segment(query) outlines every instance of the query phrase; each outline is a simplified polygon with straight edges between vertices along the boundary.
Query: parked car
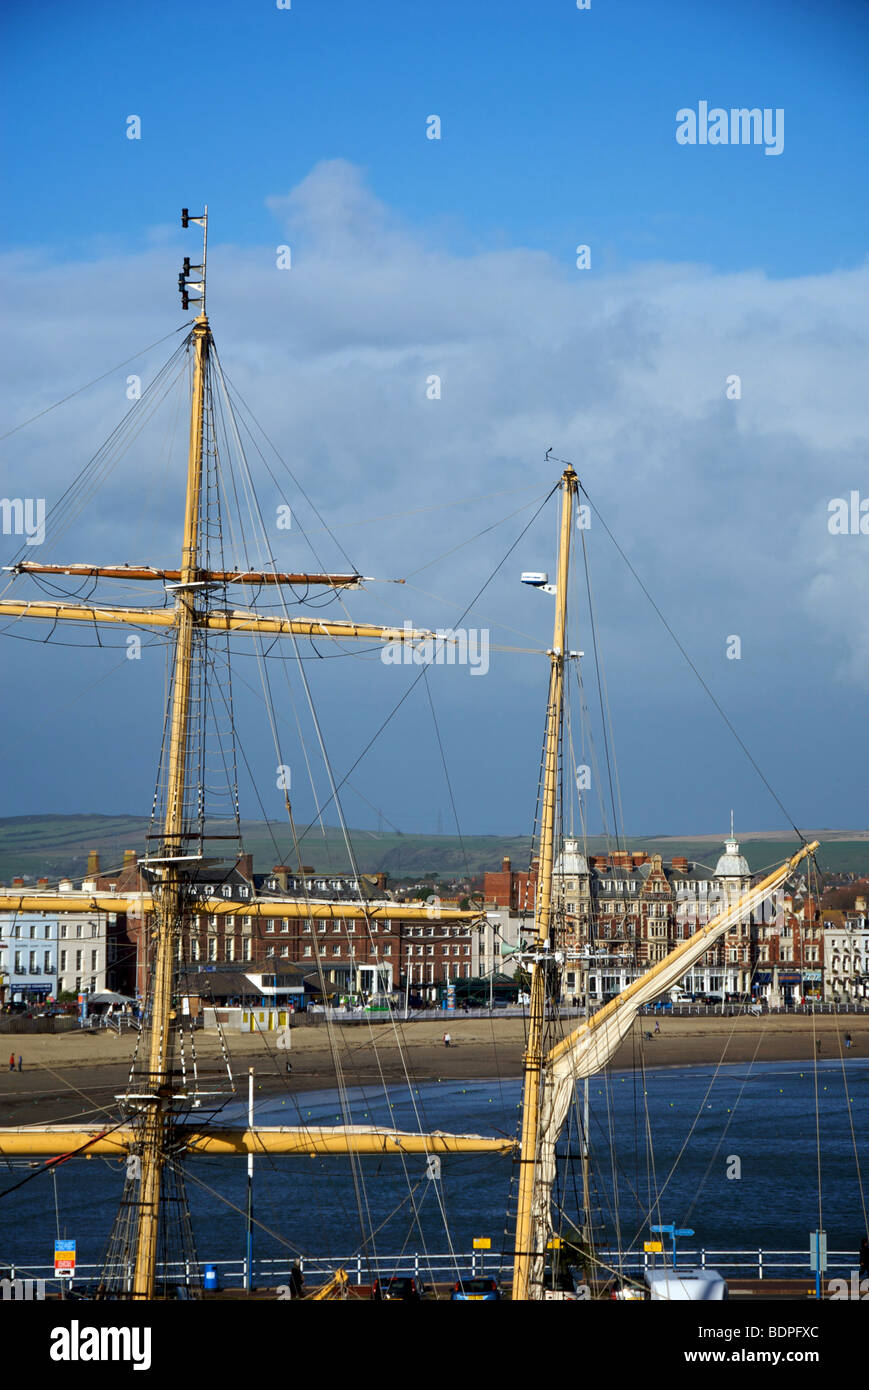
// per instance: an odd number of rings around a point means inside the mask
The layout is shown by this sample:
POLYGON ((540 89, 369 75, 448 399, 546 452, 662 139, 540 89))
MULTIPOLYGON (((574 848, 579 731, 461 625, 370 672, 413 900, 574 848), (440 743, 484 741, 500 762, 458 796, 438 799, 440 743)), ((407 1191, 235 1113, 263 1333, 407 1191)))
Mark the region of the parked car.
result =
POLYGON ((494 1278, 488 1276, 465 1279, 456 1282, 451 1297, 451 1301, 496 1301, 502 1298, 500 1286, 494 1278))
POLYGON ((371 1298, 376 1300, 397 1301, 420 1301, 424 1295, 425 1287, 423 1283, 414 1277, 392 1276, 384 1279, 375 1279, 372 1287, 371 1298))
POLYGON ((643 1281, 643 1271, 627 1271, 613 1279, 609 1292, 609 1298, 613 1300, 626 1301, 642 1301, 647 1297, 643 1281))

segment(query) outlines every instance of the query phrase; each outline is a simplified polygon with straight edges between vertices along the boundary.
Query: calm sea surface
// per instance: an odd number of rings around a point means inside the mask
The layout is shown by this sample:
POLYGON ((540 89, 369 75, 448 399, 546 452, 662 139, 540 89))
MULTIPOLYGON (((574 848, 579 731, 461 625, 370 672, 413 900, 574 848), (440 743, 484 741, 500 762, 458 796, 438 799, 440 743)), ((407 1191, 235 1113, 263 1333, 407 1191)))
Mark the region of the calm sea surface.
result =
MULTIPOLYGON (((686 1245, 713 1249, 807 1250, 809 1232, 819 1225, 818 1131, 822 1220, 831 1250, 856 1250, 865 1225, 855 1147, 860 1158, 862 1187, 869 1199, 869 1059, 847 1058, 845 1073, 838 1061, 822 1061, 817 1068, 817 1129, 814 1068, 793 1062, 648 1071, 644 1084, 634 1073, 611 1073, 590 1082, 593 1209, 603 1243, 615 1244, 618 1230, 624 1247, 648 1237, 648 1222, 675 1222, 697 1232, 686 1245)), ((473 1156, 443 1158, 441 1183, 426 1180, 424 1157, 357 1160, 255 1159, 255 1216, 266 1228, 254 1235, 257 1256, 352 1256, 362 1247, 363 1233, 375 1232, 372 1247, 378 1255, 470 1249, 474 1237, 490 1236, 493 1251, 510 1248, 506 1232, 515 1203, 515 1169, 510 1159, 473 1156)), ((99 1263, 123 1185, 123 1164, 97 1158, 74 1160, 0 1198, 0 1265, 51 1265, 55 1237, 75 1238, 79 1263, 99 1263)), ((446 1082, 380 1092, 354 1090, 349 1097, 351 1122, 515 1136, 518 1126, 519 1082, 446 1082)), ((188 1195, 200 1259, 241 1259, 245 1242, 246 1163, 235 1159, 200 1159, 187 1165, 188 1195)), ((262 1100, 255 1115, 262 1124, 332 1124, 344 1120, 334 1092, 262 1100)), ((574 1124, 565 1141, 558 1186, 560 1206, 574 1215, 581 1205, 580 1164, 569 1159, 580 1148, 574 1124)), ((0 1165, 0 1194, 34 1170, 19 1162, 0 1165)), ((225 1122, 242 1121, 246 1108, 235 1104, 222 1112, 225 1122)))

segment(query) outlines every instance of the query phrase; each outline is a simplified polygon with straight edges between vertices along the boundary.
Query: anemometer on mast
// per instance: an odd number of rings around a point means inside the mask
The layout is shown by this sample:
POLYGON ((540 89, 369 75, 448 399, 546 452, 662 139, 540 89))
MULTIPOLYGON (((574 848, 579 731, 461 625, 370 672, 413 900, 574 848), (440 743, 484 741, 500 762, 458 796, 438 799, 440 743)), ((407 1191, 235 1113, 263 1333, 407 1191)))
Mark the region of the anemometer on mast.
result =
POLYGON ((191 222, 203 228, 203 243, 202 264, 192 265, 189 256, 183 259, 182 271, 178 278, 178 286, 182 299, 182 308, 186 311, 191 303, 188 292, 191 289, 199 292, 199 297, 193 299, 193 303, 200 306, 201 313, 205 313, 207 235, 208 208, 206 204, 204 214, 191 217, 187 208, 183 208, 181 214, 181 226, 186 229, 191 222), (201 279, 197 281, 188 279, 192 271, 201 271, 201 279))

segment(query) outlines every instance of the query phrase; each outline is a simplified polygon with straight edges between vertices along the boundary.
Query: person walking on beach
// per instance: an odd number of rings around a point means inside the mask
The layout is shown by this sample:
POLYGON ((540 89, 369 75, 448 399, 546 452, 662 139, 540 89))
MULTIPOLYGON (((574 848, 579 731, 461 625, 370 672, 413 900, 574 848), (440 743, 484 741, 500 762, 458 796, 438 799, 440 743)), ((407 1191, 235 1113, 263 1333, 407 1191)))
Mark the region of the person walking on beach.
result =
POLYGON ((451 1044, 451 1038, 449 1032, 445 1032, 443 1036, 443 1042, 446 1047, 449 1047, 451 1044))
POLYGON ((846 1049, 850 1049, 852 1042, 850 1032, 845 1034, 845 1045, 846 1049))
POLYGON ((820 1039, 817 1039, 816 1046, 817 1054, 820 1055, 821 1049, 822 1044, 820 1039))
POLYGON ((660 1025, 660 1021, 656 1019, 654 1033, 655 1031, 655 1035, 659 1035, 661 1031, 660 1025))
POLYGON ((10 1055, 9 1064, 9 1071, 15 1071, 15 1058, 14 1053, 10 1055))

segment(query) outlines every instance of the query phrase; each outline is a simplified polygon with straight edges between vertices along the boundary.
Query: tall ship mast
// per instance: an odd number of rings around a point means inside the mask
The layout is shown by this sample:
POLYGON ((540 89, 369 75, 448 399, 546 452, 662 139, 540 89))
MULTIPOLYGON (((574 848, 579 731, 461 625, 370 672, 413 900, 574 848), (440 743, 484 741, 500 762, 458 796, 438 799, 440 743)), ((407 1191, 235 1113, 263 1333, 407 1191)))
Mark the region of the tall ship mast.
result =
MULTIPOLYGON (((92 1154, 127 1158, 125 1199, 115 1228, 114 1257, 101 1285, 104 1296, 149 1300, 159 1295, 157 1272, 167 1224, 167 1204, 189 1224, 178 1161, 184 1155, 396 1155, 488 1154, 519 1158, 512 1296, 517 1301, 542 1299, 546 1250, 552 1233, 551 1198, 557 1144, 577 1083, 605 1067, 642 1006, 667 991, 731 926, 783 883, 814 845, 807 845, 572 1031, 558 1038, 550 1016, 561 964, 554 930, 553 875, 557 846, 565 669, 570 659, 567 604, 574 512, 580 481, 570 464, 560 478, 561 505, 553 639, 549 654, 539 864, 532 939, 525 958, 530 974, 528 1037, 524 1061, 520 1138, 410 1131, 372 1125, 292 1126, 225 1125, 207 1122, 208 1094, 193 1076, 183 1042, 176 965, 186 926, 196 912, 227 916, 234 905, 203 893, 201 873, 216 837, 209 832, 201 758, 207 710, 206 679, 214 680, 213 641, 224 642, 228 680, 230 635, 238 633, 289 639, 325 637, 411 643, 436 637, 424 629, 289 615, 282 590, 299 583, 337 593, 361 584, 360 574, 284 572, 273 562, 230 569, 223 558, 219 512, 214 510, 215 414, 212 385, 223 380, 206 311, 207 213, 193 217, 184 209, 181 225, 202 227, 202 261, 195 266, 186 258, 179 282, 184 309, 193 301, 198 310, 187 340, 192 376, 181 555, 176 569, 152 564, 16 563, 15 574, 163 583, 172 600, 169 607, 122 606, 96 601, 0 599, 0 617, 150 629, 166 633, 170 646, 170 681, 160 784, 161 814, 143 864, 151 888, 141 905, 151 923, 150 974, 140 1043, 116 1123, 0 1128, 0 1157, 92 1154), (278 596, 278 614, 230 606, 227 593, 235 587, 266 589, 278 596)), ((304 899, 250 903, 251 917, 376 919, 378 915, 425 922, 426 906, 315 903, 304 899)), ((44 911, 57 906, 47 895, 0 892, 0 909, 44 911)), ((479 922, 478 910, 440 909, 442 922, 479 922)), ((118 911, 119 898, 81 895, 86 905, 118 911)), ((237 786, 230 786, 235 838, 241 844, 237 786)))

